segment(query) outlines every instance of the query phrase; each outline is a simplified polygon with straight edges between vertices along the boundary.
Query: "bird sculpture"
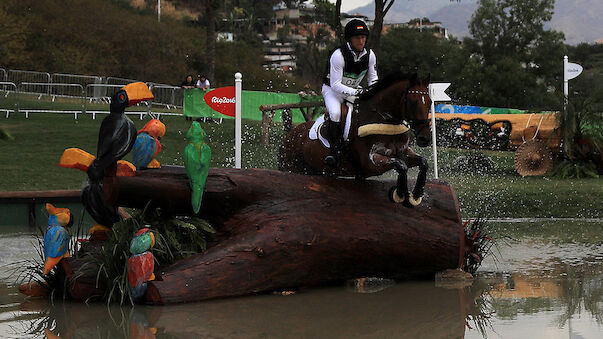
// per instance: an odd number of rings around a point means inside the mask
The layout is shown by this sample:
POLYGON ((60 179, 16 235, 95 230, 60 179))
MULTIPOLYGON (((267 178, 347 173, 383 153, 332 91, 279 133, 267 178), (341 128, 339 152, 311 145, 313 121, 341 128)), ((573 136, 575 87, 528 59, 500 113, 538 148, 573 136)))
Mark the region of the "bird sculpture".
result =
POLYGON ((199 212, 205 185, 208 174, 211 157, 211 149, 206 143, 206 134, 201 127, 199 123, 195 121, 189 129, 186 136, 189 143, 185 148, 184 153, 184 164, 188 176, 191 189, 191 201, 193 210, 196 214, 199 212))
POLYGON ((138 169, 146 167, 151 168, 157 168, 161 166, 155 158, 161 150, 161 145, 160 140, 165 134, 166 129, 164 124, 158 119, 152 119, 139 131, 134 145, 132 151, 133 161, 133 165, 138 169))
POLYGON ((68 251, 70 236, 66 228, 72 226, 73 220, 69 209, 65 208, 57 208, 47 202, 46 207, 49 214, 48 227, 44 237, 43 243, 45 260, 44 271, 42 272, 46 275, 57 265, 62 258, 71 256, 68 251))
POLYGON ((130 251, 132 254, 128 260, 127 266, 128 274, 128 279, 130 286, 130 290, 133 301, 138 301, 145 294, 147 286, 147 281, 154 280, 154 258, 150 250, 155 245, 155 238, 153 233, 148 228, 144 228, 136 232, 130 244, 130 251))
POLYGON ((110 205, 106 203, 103 191, 103 177, 108 176, 115 176, 117 171, 117 162, 130 152, 136 140, 136 129, 133 123, 124 113, 126 108, 142 101, 153 99, 153 95, 145 83, 139 82, 126 85, 111 97, 110 114, 103 120, 99 131, 96 157, 90 164, 87 170, 89 180, 88 184, 82 191, 82 201, 87 211, 97 223, 110 227, 120 219, 116 206, 110 205))

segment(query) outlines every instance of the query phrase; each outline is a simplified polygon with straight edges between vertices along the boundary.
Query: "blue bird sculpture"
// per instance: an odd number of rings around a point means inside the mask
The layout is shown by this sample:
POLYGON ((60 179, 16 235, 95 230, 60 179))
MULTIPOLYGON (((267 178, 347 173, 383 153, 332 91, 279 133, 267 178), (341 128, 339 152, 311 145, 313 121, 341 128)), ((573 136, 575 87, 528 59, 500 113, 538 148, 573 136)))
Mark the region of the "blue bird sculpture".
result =
POLYGON ((48 226, 43 242, 45 259, 44 275, 47 275, 61 259, 70 255, 68 251, 70 236, 65 227, 69 227, 74 223, 68 208, 57 208, 52 205, 47 203, 46 208, 49 213, 48 226))
POLYGON ((164 136, 166 129, 164 124, 159 119, 152 119, 139 131, 132 151, 133 159, 133 165, 138 169, 146 167, 151 168, 156 168, 160 166, 159 162, 155 158, 161 150, 161 146, 160 139, 164 136))

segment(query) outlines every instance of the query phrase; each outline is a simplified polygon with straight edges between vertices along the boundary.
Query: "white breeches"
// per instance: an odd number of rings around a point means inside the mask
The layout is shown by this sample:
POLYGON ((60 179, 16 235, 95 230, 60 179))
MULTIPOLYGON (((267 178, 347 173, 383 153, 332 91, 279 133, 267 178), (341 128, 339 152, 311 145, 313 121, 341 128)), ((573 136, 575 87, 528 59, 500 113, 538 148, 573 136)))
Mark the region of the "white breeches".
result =
POLYGON ((322 89, 322 93, 326 107, 327 113, 331 121, 336 122, 340 122, 341 118, 341 105, 347 96, 347 95, 336 92, 332 90, 330 86, 323 84, 322 89))

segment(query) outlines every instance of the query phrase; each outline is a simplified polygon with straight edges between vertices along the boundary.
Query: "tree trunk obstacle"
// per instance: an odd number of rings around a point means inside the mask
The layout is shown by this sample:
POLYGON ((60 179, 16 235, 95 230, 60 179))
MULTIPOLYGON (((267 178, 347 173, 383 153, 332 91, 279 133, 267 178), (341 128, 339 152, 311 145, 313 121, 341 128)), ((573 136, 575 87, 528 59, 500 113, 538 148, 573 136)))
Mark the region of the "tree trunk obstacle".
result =
MULTIPOLYGON (((207 250, 155 271, 157 280, 148 282, 146 302, 153 304, 181 303, 323 284, 336 281, 369 276, 396 279, 431 278, 439 271, 461 267, 471 245, 463 230, 457 198, 452 187, 443 181, 429 180, 426 185, 426 193, 422 204, 412 209, 390 202, 387 194, 394 181, 358 180, 318 176, 309 176, 262 169, 216 169, 210 169, 199 216, 210 222, 217 232, 209 242, 207 250)), ((108 202, 118 206, 144 208, 149 203, 175 215, 192 215, 188 179, 183 167, 165 166, 161 168, 137 171, 134 177, 111 177, 104 180, 104 191, 108 202)))

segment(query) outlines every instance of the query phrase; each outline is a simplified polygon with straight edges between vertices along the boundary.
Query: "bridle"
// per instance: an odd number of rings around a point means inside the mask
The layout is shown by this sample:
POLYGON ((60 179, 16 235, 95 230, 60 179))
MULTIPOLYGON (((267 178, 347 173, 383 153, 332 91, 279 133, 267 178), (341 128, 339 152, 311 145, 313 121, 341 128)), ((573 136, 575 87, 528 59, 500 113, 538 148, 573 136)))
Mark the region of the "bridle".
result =
MULTIPOLYGON (((421 95, 421 99, 425 105, 425 96, 429 96, 429 92, 417 90, 412 90, 408 89, 405 93, 403 99, 403 103, 405 112, 409 112, 409 101, 407 98, 409 94, 416 94, 421 95)), ((428 127, 431 119, 409 119, 410 127, 415 131, 423 127, 428 127)))

